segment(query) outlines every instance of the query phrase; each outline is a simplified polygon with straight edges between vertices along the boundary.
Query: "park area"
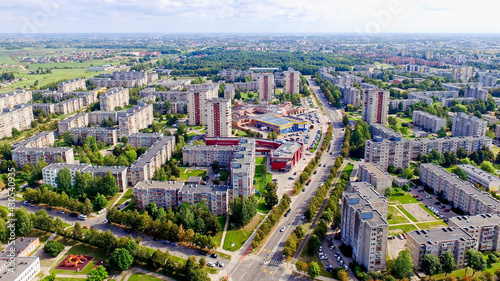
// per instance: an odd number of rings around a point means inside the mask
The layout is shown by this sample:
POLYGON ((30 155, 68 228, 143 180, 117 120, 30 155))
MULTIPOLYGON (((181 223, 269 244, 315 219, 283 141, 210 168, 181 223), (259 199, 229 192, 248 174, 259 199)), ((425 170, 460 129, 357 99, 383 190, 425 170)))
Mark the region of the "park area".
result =
POLYGON ((74 255, 68 255, 63 261, 56 266, 56 269, 61 270, 70 270, 79 272, 83 270, 92 260, 93 258, 92 256, 74 255))
POLYGON ((182 167, 180 168, 179 168, 181 173, 178 179, 179 180, 183 181, 187 181, 189 178, 190 177, 200 177, 204 178, 207 174, 207 171, 203 169, 195 169, 182 167))
POLYGON ((223 250, 228 250, 233 252, 241 248, 242 246, 247 240, 263 219, 266 216, 258 214, 253 217, 252 221, 245 226, 240 228, 231 228, 231 224, 226 233, 223 246, 223 250))

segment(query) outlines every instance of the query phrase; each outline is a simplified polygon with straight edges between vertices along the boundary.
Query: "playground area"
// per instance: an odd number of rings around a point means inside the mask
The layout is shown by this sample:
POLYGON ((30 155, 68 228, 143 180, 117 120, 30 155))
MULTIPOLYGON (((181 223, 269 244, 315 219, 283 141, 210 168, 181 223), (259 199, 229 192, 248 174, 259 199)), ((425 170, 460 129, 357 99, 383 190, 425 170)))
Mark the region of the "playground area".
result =
POLYGON ((92 256, 74 255, 69 255, 54 269, 62 270, 79 271, 83 270, 86 266, 93 258, 92 256))

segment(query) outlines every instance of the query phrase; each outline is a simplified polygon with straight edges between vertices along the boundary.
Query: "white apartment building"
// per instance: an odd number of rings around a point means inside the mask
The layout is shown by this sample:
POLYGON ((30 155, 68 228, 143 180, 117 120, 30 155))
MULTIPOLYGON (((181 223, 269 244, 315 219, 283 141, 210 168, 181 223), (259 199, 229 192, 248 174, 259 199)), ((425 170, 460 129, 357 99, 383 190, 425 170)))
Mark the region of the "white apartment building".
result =
POLYGON ((138 104, 127 110, 118 113, 119 137, 127 136, 134 133, 138 133, 142 129, 146 128, 154 123, 153 110, 153 105, 140 102, 138 104))
POLYGON ((5 260, 0 261, 0 276, 2 276, 2 280, 9 281, 29 281, 34 280, 41 270, 39 257, 18 257, 13 260, 14 266, 9 261, 5 260), (13 266, 15 270, 11 270, 13 266))
POLYGON ((368 183, 375 187, 379 194, 385 194, 385 190, 392 187, 392 177, 390 174, 376 166, 371 163, 363 163, 359 165, 358 176, 359 181, 368 183))
POLYGON ((437 132, 442 128, 446 129, 446 119, 438 117, 438 116, 422 111, 414 111, 413 114, 413 124, 431 132, 435 133, 437 132))
POLYGON ((387 123, 388 110, 389 102, 389 91, 378 89, 365 89, 363 92, 363 100, 362 115, 362 119, 369 124, 379 123, 383 124, 387 123))
POLYGON ((114 111, 116 107, 120 107, 122 108, 128 105, 129 103, 129 89, 127 88, 113 88, 104 93, 101 94, 99 99, 100 101, 100 106, 101 110, 106 111, 114 111))
POLYGON ((143 147, 150 147, 156 142, 164 137, 165 136, 161 133, 135 133, 128 136, 128 143, 134 147, 136 148, 143 147))
POLYGON ((84 141, 86 137, 89 136, 96 138, 97 141, 102 141, 109 145, 115 145, 118 141, 118 128, 113 128, 93 127, 84 127, 80 128, 73 128, 69 130, 77 140, 79 138, 84 141))
POLYGON ((59 158, 66 163, 70 164, 74 164, 74 153, 72 147, 52 147, 30 148, 20 147, 12 151, 12 157, 15 162, 21 167, 28 163, 35 165, 41 157, 48 163, 53 163, 57 162, 59 158))
POLYGON ((228 99, 222 99, 218 98, 216 99, 211 99, 206 101, 206 115, 205 117, 207 128, 206 132, 208 137, 231 137, 232 131, 231 101, 228 99))
POLYGON ((488 97, 488 90, 484 90, 481 86, 477 86, 475 87, 468 85, 465 90, 464 97, 466 98, 470 98, 481 99, 486 100, 488 97))
POLYGON ((487 129, 487 125, 488 125, 487 121, 477 118, 479 117, 467 115, 466 113, 456 113, 453 119, 452 134, 454 137, 463 136, 485 136, 487 129))
POLYGON ((178 192, 184 184, 184 182, 168 181, 164 182, 156 181, 140 181, 134 186, 134 190, 133 194, 138 208, 143 209, 150 203, 155 203, 159 209, 161 207, 168 211, 168 208, 174 208, 177 206, 178 196, 177 194, 178 192))
POLYGON ((498 251, 500 248, 500 214, 479 214, 481 215, 469 216, 459 216, 453 217, 449 219, 449 226, 459 227, 472 236, 478 243, 477 250, 484 252, 498 251))
POLYGON ((87 113, 81 113, 66 118, 58 123, 58 129, 60 133, 63 133, 71 129, 85 127, 89 125, 89 114, 87 113))
POLYGON ((498 192, 500 189, 500 178, 481 169, 473 165, 469 164, 456 165, 467 174, 467 180, 473 184, 481 186, 485 188, 489 191, 498 192))
POLYGON ((365 161, 377 166, 381 169, 386 171, 389 166, 405 168, 409 167, 411 157, 410 142, 408 139, 394 137, 390 139, 386 139, 376 136, 371 140, 367 140, 365 144, 365 161))
POLYGON ((222 167, 229 167, 231 163, 234 158, 235 151, 237 150, 237 146, 218 146, 214 145, 200 146, 186 146, 182 148, 183 156, 183 165, 205 167, 207 167, 212 165, 216 160, 222 167))
POLYGON ((1 94, 0 97, 0 109, 7 108, 12 108, 17 105, 28 103, 32 100, 32 92, 30 91, 21 90, 21 91, 6 93, 8 94, 1 94))
POLYGON ((64 82, 60 82, 58 85, 58 92, 62 92, 64 93, 69 92, 73 92, 77 90, 81 90, 85 91, 86 89, 86 79, 76 78, 78 79, 69 80, 64 82))
POLYGON ((31 105, 23 104, 19 104, 21 105, 16 105, 12 108, 3 108, 0 114, 0 138, 12 136, 12 131, 14 128, 21 131, 31 128, 31 124, 34 119, 32 107, 31 105))
POLYGON ((192 126, 199 125, 207 125, 206 116, 206 101, 210 99, 219 97, 217 91, 203 89, 199 90, 193 89, 188 91, 188 125, 192 126))
POLYGON ((29 148, 36 147, 38 148, 43 147, 53 146, 55 142, 55 139, 54 132, 50 131, 45 131, 40 133, 39 133, 31 137, 29 137, 19 142, 12 144, 11 148, 13 150, 20 147, 25 147, 29 148))
POLYGON ((258 97, 261 102, 267 103, 271 103, 273 100, 275 92, 275 86, 274 77, 273 73, 260 73, 258 76, 258 93, 259 97, 258 97))
POLYGON ((246 138, 241 138, 238 147, 237 145, 237 150, 234 154, 234 158, 230 165, 231 171, 232 190, 231 199, 237 196, 249 196, 254 194, 255 190, 253 184, 254 177, 255 173, 255 146, 256 148, 255 140, 246 138))
POLYGON ((340 88, 341 92, 343 95, 343 100, 346 105, 352 104, 355 107, 359 107, 361 103, 361 91, 355 87, 349 86, 347 87, 340 88))

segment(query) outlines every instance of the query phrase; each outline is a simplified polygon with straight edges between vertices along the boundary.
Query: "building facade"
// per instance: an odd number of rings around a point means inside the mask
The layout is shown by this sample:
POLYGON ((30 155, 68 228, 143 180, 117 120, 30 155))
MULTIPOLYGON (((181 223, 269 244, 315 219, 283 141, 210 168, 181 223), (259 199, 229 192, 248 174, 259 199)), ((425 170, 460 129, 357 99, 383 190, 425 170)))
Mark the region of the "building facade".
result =
POLYGON ((364 161, 378 166, 381 170, 387 171, 388 167, 392 166, 396 168, 405 168, 409 167, 411 156, 411 150, 410 141, 407 139, 395 137, 387 140, 377 136, 370 140, 365 141, 365 154, 364 161))
POLYGON ((99 98, 101 110, 106 111, 114 111, 116 107, 118 107, 122 108, 128 105, 130 96, 129 95, 129 89, 127 88, 113 88, 101 94, 99 98))
POLYGON ((12 108, 3 108, 0 114, 0 138, 11 137, 13 129, 21 131, 31 128, 31 124, 34 119, 32 107, 31 105, 23 104, 19 104, 21 105, 16 105, 12 108))
POLYGON ((453 119, 452 136, 456 137, 463 136, 485 136, 486 132, 488 128, 487 124, 488 125, 487 121, 477 118, 479 117, 467 115, 466 113, 456 113, 453 119))
POLYGON ((485 188, 489 191, 498 192, 500 189, 500 178, 481 169, 473 165, 469 164, 462 164, 456 166, 467 174, 467 180, 472 183, 476 185, 481 186, 485 188))
POLYGON ((379 194, 384 194, 387 189, 392 187, 392 176, 371 163, 363 163, 359 165, 358 176, 359 181, 370 183, 376 189, 379 194))
POLYGON ((500 247, 500 214, 479 214, 481 215, 469 216, 457 216, 449 219, 449 226, 460 228, 471 235, 477 242, 477 250, 483 252, 499 251, 500 247))
POLYGON ((274 75, 271 73, 262 73, 258 75, 258 90, 259 100, 262 102, 266 103, 270 103, 273 101, 275 90, 274 75))
POLYGON ((63 82, 58 83, 58 91, 61 92, 65 93, 68 92, 73 92, 77 90, 81 90, 85 91, 86 89, 86 79, 77 78, 77 79, 70 80, 63 82))
POLYGON ((72 164, 74 163, 74 155, 72 147, 52 147, 32 148, 28 148, 20 147, 12 151, 12 157, 15 162, 21 167, 28 163, 35 165, 41 157, 48 163, 54 163, 60 160, 64 161, 65 163, 72 164))
POLYGON ((423 111, 414 111, 413 114, 413 124, 431 132, 435 133, 437 132, 442 128, 446 129, 446 119, 433 115, 423 111))
POLYGON ((231 101, 228 99, 223 99, 217 98, 217 99, 206 100, 206 115, 205 117, 207 128, 206 132, 208 137, 230 137, 231 135, 232 124, 231 109, 231 101))
POLYGON ((300 91, 299 84, 300 86, 300 72, 292 69, 287 70, 289 71, 284 71, 284 77, 285 81, 284 86, 284 92, 287 94, 291 95, 295 93, 299 93, 300 91))
POLYGON ((379 123, 383 124, 387 123, 388 110, 389 102, 389 91, 378 89, 365 89, 363 92, 363 100, 362 115, 362 119, 369 124, 379 123))

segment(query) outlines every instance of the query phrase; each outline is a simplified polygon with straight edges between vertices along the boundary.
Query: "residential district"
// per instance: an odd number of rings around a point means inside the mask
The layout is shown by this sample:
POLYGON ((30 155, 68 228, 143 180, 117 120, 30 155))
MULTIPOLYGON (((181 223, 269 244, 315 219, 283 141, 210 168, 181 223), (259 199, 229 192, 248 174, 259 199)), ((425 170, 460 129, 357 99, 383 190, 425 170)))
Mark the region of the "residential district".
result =
POLYGON ((188 37, 124 37, 121 46, 131 51, 106 50, 106 42, 119 43, 115 39, 71 36, 52 39, 51 48, 38 52, 43 40, 0 39, 0 53, 11 59, 1 65, 0 126, 1 183, 0 202, 0 237, 4 244, 0 253, 0 279, 5 280, 185 280, 384 280, 493 280, 500 277, 500 81, 498 40, 485 36, 471 42, 459 37, 394 36, 367 38, 374 42, 338 37, 251 36, 237 40, 226 37, 195 39, 188 37), (57 46, 77 46, 83 39, 90 49, 65 55, 57 46), (155 47, 144 49, 136 47, 136 40, 155 47), (89 51, 99 45, 99 52, 89 51))

